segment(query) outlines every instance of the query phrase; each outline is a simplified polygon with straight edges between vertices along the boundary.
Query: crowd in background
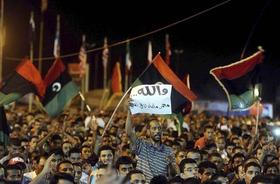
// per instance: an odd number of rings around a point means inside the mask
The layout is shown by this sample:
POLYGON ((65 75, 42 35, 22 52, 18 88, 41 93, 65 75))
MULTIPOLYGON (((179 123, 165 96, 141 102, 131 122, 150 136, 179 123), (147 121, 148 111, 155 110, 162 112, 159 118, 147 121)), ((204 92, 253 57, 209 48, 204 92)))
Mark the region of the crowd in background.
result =
POLYGON ((118 112, 108 128, 104 130, 112 113, 98 110, 91 113, 83 112, 76 108, 71 108, 55 119, 48 118, 44 113, 38 112, 29 113, 26 106, 17 106, 12 109, 6 109, 6 117, 11 128, 9 144, 0 143, 0 183, 30 184, 59 184, 114 183, 118 184, 127 183, 136 184, 153 183, 168 184, 258 184, 262 183, 275 184, 280 183, 279 175, 280 163, 280 144, 268 123, 274 121, 269 118, 260 118, 256 129, 256 117, 233 117, 217 116, 206 113, 192 112, 184 116, 184 121, 181 126, 176 118, 169 116, 160 116, 145 114, 132 115, 128 112, 118 112))

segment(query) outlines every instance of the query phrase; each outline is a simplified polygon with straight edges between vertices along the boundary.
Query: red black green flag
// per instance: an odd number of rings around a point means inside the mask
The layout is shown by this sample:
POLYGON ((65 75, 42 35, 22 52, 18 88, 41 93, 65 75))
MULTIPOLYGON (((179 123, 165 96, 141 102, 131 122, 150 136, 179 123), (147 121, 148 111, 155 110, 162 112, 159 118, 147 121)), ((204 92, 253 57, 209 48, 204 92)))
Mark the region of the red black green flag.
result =
POLYGON ((226 94, 228 99, 229 106, 229 110, 245 110, 251 107, 258 99, 260 95, 261 80, 260 77, 260 65, 263 60, 263 51, 259 51, 248 57, 237 62, 233 63, 229 65, 217 67, 210 70, 210 73, 217 81, 222 87, 226 94))
POLYGON ((50 69, 49 70, 44 80, 44 82, 47 88, 46 89, 46 94, 43 99, 42 103, 46 111, 49 115, 49 116, 54 117, 60 114, 64 109, 66 105, 74 96, 78 94, 79 90, 79 88, 72 79, 68 73, 64 64, 60 58, 57 58, 50 69))
POLYGON ((30 60, 26 59, 24 59, 14 72, 9 75, 3 82, 1 87, 0 88, 0 106, 8 104, 29 93, 35 93, 39 95, 41 97, 44 95, 45 91, 45 87, 40 74, 38 70, 35 67, 30 60))
MULTIPOLYGON (((171 105, 172 113, 179 113, 184 109, 190 111, 191 109, 192 101, 193 101, 197 98, 195 94, 185 85, 167 65, 159 54, 153 59, 153 61, 140 76, 132 85, 133 86, 145 85, 158 84, 167 84, 172 85, 171 96, 171 105)), ((131 107, 135 104, 130 104, 131 107)))

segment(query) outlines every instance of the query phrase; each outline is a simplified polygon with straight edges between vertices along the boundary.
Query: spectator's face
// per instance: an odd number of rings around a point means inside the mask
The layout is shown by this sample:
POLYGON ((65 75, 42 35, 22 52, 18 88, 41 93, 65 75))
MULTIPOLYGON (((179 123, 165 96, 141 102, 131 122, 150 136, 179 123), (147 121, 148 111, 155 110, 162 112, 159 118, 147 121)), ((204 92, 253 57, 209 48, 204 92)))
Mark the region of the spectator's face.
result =
POLYGON ((42 170, 46 161, 46 158, 45 157, 41 157, 39 161, 38 165, 36 165, 36 170, 37 172, 35 173, 40 173, 42 170))
POLYGON ((64 155, 68 156, 69 152, 72 147, 73 146, 69 143, 64 143, 62 146, 62 150, 64 154, 64 155))
POLYGON ((242 164, 244 160, 244 158, 242 157, 236 157, 233 161, 233 168, 235 168, 237 166, 242 164))
POLYGON ((74 179, 76 183, 79 183, 79 181, 82 175, 82 168, 79 166, 74 165, 74 179))
POLYGON ((134 173, 136 174, 132 174, 130 178, 130 183, 133 184, 145 184, 146 182, 145 176, 143 174, 139 173, 134 173))
POLYGON ((88 147, 83 147, 82 150, 82 158, 84 159, 88 159, 91 155, 91 149, 88 147))
POLYGON ((17 182, 22 180, 22 171, 17 169, 9 169, 11 170, 7 170, 7 174, 6 181, 13 181, 17 182))
POLYGON ((216 168, 222 169, 223 167, 223 161, 221 157, 213 156, 210 158, 210 161, 216 165, 218 167, 216 168))
POLYGON ((107 170, 104 168, 99 168, 101 169, 97 169, 95 175, 95 181, 99 181, 101 179, 103 179, 101 178, 105 175, 107 170))
POLYGON ((243 179, 245 174, 243 168, 242 164, 241 166, 240 164, 238 167, 238 177, 241 181, 243 179))
POLYGON ((218 138, 216 144, 217 148, 220 150, 226 149, 225 148, 225 142, 224 138, 218 138))
POLYGON ((201 161, 201 155, 198 153, 194 152, 190 152, 188 153, 187 154, 187 158, 190 158, 196 161, 196 162, 198 165, 201 161))
POLYGON ((186 153, 184 151, 180 151, 176 156, 176 164, 179 165, 182 160, 186 158, 186 153))
POLYGON ((228 146, 227 146, 226 151, 230 157, 231 155, 232 157, 233 151, 234 146, 230 146, 232 145, 228 146))
POLYGON ((68 163, 63 163, 59 165, 58 172, 69 174, 73 176, 74 176, 74 168, 72 164, 68 163))
POLYGON ((111 137, 107 136, 104 136, 102 139, 102 145, 111 145, 112 144, 112 140, 111 137))
POLYGON ((198 177, 198 169, 197 164, 193 163, 187 163, 186 165, 185 163, 183 174, 185 178, 198 177))
POLYGON ((121 138, 121 142, 126 144, 127 143, 129 142, 129 139, 126 133, 123 133, 121 138))
POLYGON ((206 140, 213 140, 214 138, 214 130, 211 128, 207 128, 204 133, 204 136, 206 140))
POLYGON ((223 177, 221 176, 219 177, 214 181, 217 182, 220 184, 229 184, 229 181, 227 177, 223 177))
POLYGON ((120 164, 119 166, 119 170, 118 171, 120 175, 125 177, 133 168, 133 165, 131 164, 120 164))
POLYGON ((81 162, 81 154, 79 153, 71 153, 69 157, 70 161, 73 163, 77 163, 81 162))
POLYGON ((60 139, 55 139, 52 143, 51 141, 52 149, 58 149, 62 147, 62 140, 60 139))
POLYGON ((63 179, 59 179, 57 183, 58 184, 75 184, 73 182, 63 179))
POLYGON ((93 139, 90 135, 90 137, 87 137, 87 141, 86 142, 90 145, 94 144, 93 143, 93 139))
POLYGON ((202 183, 211 179, 211 178, 216 172, 216 170, 212 168, 206 168, 202 174, 200 174, 201 183, 202 183))
POLYGON ((266 174, 270 174, 277 175, 279 174, 278 169, 275 167, 269 167, 266 172, 266 174))
POLYGON ((54 155, 54 156, 51 160, 50 164, 51 170, 53 173, 56 172, 56 167, 58 163, 62 161, 62 156, 60 155, 54 155))
POLYGON ((102 150, 100 153, 100 158, 99 158, 102 163, 105 164, 112 164, 113 162, 113 155, 112 150, 102 150))
POLYGON ((246 184, 250 184, 251 181, 255 176, 260 174, 260 169, 259 167, 251 166, 249 167, 248 167, 246 172, 245 173, 245 180, 246 184))
POLYGON ((151 139, 155 142, 160 142, 161 140, 162 132, 162 128, 159 122, 155 121, 151 121, 153 122, 150 122, 150 133, 151 139))

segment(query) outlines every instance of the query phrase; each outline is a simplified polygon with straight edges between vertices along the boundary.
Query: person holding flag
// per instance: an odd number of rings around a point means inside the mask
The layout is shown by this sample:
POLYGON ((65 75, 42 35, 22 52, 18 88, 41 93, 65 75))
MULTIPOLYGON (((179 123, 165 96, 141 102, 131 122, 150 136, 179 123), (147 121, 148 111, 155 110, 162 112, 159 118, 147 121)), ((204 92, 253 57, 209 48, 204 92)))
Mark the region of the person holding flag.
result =
POLYGON ((147 131, 149 136, 148 139, 139 139, 133 131, 133 126, 131 122, 130 110, 132 114, 141 113, 166 114, 177 113, 187 106, 191 106, 191 101, 197 97, 183 83, 168 66, 158 54, 154 59, 152 63, 137 79, 132 86, 135 86, 130 94, 131 100, 129 103, 130 109, 126 122, 125 130, 130 139, 137 157, 137 166, 135 168, 143 172, 148 182, 155 176, 160 175, 167 176, 169 170, 175 170, 176 166, 175 157, 171 147, 166 146, 162 142, 162 137, 163 131, 162 126, 159 120, 155 118, 148 123, 142 132, 147 131), (163 99, 165 101, 158 101, 160 96, 164 96, 169 93, 169 100, 163 99), (149 100, 144 100, 146 96, 150 96, 149 100), (165 104, 164 108, 159 104, 165 104), (153 85, 142 85, 144 84, 155 84, 153 85), (136 92, 132 92, 136 90, 136 92))

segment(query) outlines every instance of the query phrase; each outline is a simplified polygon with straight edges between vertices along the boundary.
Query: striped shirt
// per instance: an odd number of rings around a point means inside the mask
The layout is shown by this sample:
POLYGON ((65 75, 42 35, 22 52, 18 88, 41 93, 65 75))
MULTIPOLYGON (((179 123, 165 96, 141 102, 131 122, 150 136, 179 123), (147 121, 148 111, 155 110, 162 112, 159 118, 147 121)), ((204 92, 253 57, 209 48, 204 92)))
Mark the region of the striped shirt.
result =
POLYGON ((149 182, 153 177, 159 175, 163 175, 167 176, 168 166, 171 162, 175 163, 175 157, 173 153, 171 148, 163 144, 162 144, 158 147, 152 144, 152 143, 142 139, 137 138, 134 147, 134 151, 136 155, 137 163, 136 169, 141 170, 144 174, 146 176, 146 180, 149 182))

